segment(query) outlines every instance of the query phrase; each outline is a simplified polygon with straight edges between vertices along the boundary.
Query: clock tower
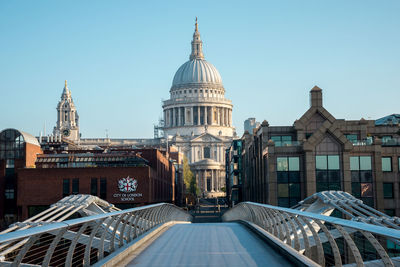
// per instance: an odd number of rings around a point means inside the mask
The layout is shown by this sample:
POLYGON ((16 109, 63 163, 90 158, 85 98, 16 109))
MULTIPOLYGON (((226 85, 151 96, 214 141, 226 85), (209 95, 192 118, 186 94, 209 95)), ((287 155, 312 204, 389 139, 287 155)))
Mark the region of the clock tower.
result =
POLYGON ((57 110, 57 123, 52 134, 57 135, 61 134, 63 138, 68 139, 72 141, 77 141, 80 139, 79 128, 79 117, 72 99, 70 90, 67 85, 67 81, 65 81, 65 87, 64 87, 60 102, 58 103, 57 110))

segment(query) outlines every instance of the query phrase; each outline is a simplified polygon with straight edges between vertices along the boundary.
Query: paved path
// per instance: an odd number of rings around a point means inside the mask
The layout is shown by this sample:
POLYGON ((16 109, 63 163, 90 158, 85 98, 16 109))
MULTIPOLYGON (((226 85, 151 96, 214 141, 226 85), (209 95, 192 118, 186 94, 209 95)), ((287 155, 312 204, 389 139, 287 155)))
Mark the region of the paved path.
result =
POLYGON ((245 227, 237 223, 203 223, 199 224, 178 224, 173 226, 164 233, 126 266, 219 266, 217 267, 230 266, 290 266, 290 263, 283 257, 267 245, 245 227))

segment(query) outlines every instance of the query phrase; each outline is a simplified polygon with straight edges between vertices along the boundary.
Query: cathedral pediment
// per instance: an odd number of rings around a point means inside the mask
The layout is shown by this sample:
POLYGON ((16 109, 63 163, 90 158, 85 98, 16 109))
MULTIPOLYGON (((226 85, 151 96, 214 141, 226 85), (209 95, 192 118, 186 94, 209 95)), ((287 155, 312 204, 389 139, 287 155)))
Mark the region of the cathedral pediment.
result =
POLYGON ((211 134, 207 133, 204 133, 198 136, 193 138, 190 142, 222 142, 223 140, 211 134))

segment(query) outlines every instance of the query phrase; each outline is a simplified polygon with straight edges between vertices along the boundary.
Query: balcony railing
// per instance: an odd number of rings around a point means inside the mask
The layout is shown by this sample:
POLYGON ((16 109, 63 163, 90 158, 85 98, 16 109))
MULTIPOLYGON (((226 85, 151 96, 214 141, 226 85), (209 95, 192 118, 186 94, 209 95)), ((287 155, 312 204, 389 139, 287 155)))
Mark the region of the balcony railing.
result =
POLYGON ((226 104, 231 105, 232 101, 224 98, 204 97, 184 97, 182 98, 175 98, 163 101, 163 105, 167 105, 184 103, 199 102, 206 102, 226 104))
POLYGON ((278 147, 286 147, 297 146, 301 146, 302 144, 302 142, 300 141, 275 141, 275 146, 278 147))
POLYGON ((393 139, 388 139, 382 140, 382 146, 400 146, 400 138, 391 138, 393 139))

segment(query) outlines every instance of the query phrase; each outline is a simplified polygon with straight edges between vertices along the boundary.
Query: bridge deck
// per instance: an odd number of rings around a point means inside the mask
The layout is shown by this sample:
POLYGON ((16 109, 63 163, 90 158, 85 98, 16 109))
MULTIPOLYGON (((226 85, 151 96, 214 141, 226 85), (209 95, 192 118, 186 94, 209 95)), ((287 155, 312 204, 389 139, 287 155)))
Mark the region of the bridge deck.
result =
POLYGON ((238 223, 203 223, 201 224, 178 224, 173 226, 164 233, 151 244, 146 249, 130 262, 127 266, 235 266, 290 266, 290 263, 282 256, 262 241, 254 234, 238 223))

